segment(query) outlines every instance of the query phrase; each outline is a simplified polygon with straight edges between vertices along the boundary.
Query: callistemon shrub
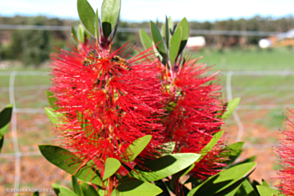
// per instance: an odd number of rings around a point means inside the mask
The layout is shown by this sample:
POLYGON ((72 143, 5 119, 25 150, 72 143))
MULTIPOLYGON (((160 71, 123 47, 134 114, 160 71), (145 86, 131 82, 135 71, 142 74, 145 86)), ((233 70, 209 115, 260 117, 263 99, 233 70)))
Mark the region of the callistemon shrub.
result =
MULTIPOLYGON (((222 125, 222 121, 218 117, 219 113, 217 112, 221 111, 220 94, 220 85, 215 84, 216 74, 209 75, 205 72, 211 68, 204 65, 206 64, 197 63, 197 59, 184 62, 181 66, 176 66, 173 70, 162 74, 163 82, 167 85, 165 90, 169 95, 169 102, 167 106, 166 114, 163 122, 165 129, 164 134, 166 142, 169 141, 174 141, 176 145, 174 153, 183 152, 199 153, 210 141, 214 133, 220 131, 220 126, 222 125)), ((215 174, 219 171, 214 169, 224 166, 221 162, 223 158, 219 158, 219 152, 222 147, 220 141, 201 161, 195 164, 195 166, 191 172, 195 177, 204 179, 211 175, 215 174)))
POLYGON ((171 19, 166 17, 166 21, 161 30, 162 36, 156 24, 150 21, 150 28, 152 37, 142 30, 140 31, 140 35, 142 43, 146 48, 152 47, 149 43, 158 43, 156 48, 157 54, 162 60, 162 66, 165 68, 161 75, 163 90, 169 97, 165 106, 165 114, 161 121, 165 129, 163 133, 165 139, 164 142, 175 142, 174 153, 196 153, 205 155, 201 160, 196 162, 192 171, 190 172, 194 177, 204 179, 220 171, 216 169, 223 167, 223 159, 219 156, 222 145, 222 139, 216 144, 212 150, 207 153, 203 153, 203 149, 211 140, 214 134, 222 130, 220 128, 223 123, 221 118, 223 107, 220 98, 220 91, 221 87, 217 83, 218 77, 217 73, 213 74, 206 72, 212 71, 212 67, 198 62, 198 59, 194 59, 183 54, 183 50, 189 36, 189 28, 188 21, 184 17, 175 28, 171 19))
MULTIPOLYGON (((279 148, 278 147, 277 152, 279 155, 280 165, 281 163, 282 167, 279 172, 279 179, 281 180, 279 185, 278 186, 278 187, 282 192, 283 193, 288 196, 293 196, 294 194, 294 119, 293 117, 289 117, 286 122, 287 126, 286 130, 282 131, 283 135, 284 134, 285 138, 281 139, 281 144, 279 148)), ((293 116, 294 112, 294 111, 290 110, 293 116)))
MULTIPOLYGON (((90 163, 103 174, 103 168, 107 158, 114 158, 124 163, 131 168, 134 166, 134 162, 129 163, 127 159, 128 155, 126 149, 134 140, 147 134, 153 135, 155 139, 150 142, 146 149, 140 156, 149 155, 158 144, 157 140, 163 137, 160 133, 162 133, 163 127, 157 120, 163 112, 163 96, 159 74, 162 68, 159 61, 153 58, 151 53, 146 51, 133 57, 125 57, 120 53, 130 46, 126 45, 113 52, 90 43, 86 45, 81 45, 80 49, 73 52, 61 51, 57 58, 53 58, 53 81, 54 85, 51 89, 57 99, 56 103, 59 109, 57 111, 63 114, 62 123, 57 126, 57 130, 64 140, 63 145, 74 153, 86 164, 90 163), (159 130, 155 133, 153 130, 159 130)), ((118 172, 123 174, 126 170, 122 166, 118 172)))

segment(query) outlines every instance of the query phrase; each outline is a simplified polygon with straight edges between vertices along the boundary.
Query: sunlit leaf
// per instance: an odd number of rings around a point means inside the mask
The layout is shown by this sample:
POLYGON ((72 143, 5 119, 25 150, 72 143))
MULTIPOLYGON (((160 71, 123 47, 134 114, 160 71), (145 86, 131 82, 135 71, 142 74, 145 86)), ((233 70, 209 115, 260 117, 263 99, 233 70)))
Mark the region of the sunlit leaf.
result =
POLYGON ((65 171, 81 180, 94 183, 98 185, 102 185, 102 182, 100 178, 89 166, 85 166, 80 169, 77 172, 77 169, 83 165, 82 161, 75 155, 69 151, 58 146, 46 145, 39 145, 39 148, 42 155, 50 162, 65 171))
POLYGON ((111 33, 117 23, 119 19, 121 5, 121 1, 119 0, 104 0, 102 5, 101 12, 101 19, 103 35, 106 37, 108 37, 111 33))
POLYGON ((103 177, 103 181, 105 180, 111 176, 120 168, 121 164, 117 159, 111 158, 107 158, 105 164, 105 169, 103 177))
MULTIPOLYGON (((87 0, 77 0, 77 4, 78 14, 81 22, 87 31, 94 37, 95 33, 95 29, 94 25, 95 19, 95 13, 93 9, 90 4, 89 4, 87 0)), ((82 41, 81 39, 80 41, 82 41)))

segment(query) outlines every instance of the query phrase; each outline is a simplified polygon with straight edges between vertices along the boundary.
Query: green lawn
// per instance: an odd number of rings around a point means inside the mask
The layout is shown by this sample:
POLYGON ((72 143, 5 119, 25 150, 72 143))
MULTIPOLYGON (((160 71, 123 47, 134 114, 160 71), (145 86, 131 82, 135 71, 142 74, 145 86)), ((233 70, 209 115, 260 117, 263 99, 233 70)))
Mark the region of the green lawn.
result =
POLYGON ((203 59, 200 60, 200 62, 206 63, 209 65, 215 65, 215 70, 230 71, 259 71, 268 70, 266 71, 273 70, 294 70, 294 50, 290 50, 286 48, 281 48, 269 50, 258 50, 254 48, 249 50, 240 50, 228 49, 221 52, 214 50, 206 49, 195 52, 193 52, 193 57, 203 56, 203 59))

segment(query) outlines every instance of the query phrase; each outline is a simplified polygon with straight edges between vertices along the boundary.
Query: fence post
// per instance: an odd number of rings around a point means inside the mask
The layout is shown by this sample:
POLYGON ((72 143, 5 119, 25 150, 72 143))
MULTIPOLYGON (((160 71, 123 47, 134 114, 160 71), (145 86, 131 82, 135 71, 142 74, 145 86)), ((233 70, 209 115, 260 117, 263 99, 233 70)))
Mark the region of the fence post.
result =
MULTIPOLYGON (((241 141, 244 131, 244 127, 237 113, 236 109, 233 113, 233 115, 234 119, 237 124, 239 130, 238 131, 237 139, 236 140, 237 142, 241 141)), ((233 99, 232 90, 231 79, 233 75, 233 71, 229 71, 227 74, 226 81, 227 100, 230 101, 233 99)))
MULTIPOLYGON (((15 172, 14 189, 19 190, 20 178, 20 160, 21 154, 19 150, 18 140, 17 133, 17 114, 16 110, 17 110, 15 99, 15 93, 14 89, 15 81, 15 76, 17 75, 17 71, 13 71, 12 73, 11 71, 9 82, 9 95, 10 103, 12 103, 14 108, 13 107, 13 112, 11 121, 11 125, 12 137, 13 144, 15 155, 15 172)), ((16 195, 18 194, 17 191, 13 194, 16 195)))

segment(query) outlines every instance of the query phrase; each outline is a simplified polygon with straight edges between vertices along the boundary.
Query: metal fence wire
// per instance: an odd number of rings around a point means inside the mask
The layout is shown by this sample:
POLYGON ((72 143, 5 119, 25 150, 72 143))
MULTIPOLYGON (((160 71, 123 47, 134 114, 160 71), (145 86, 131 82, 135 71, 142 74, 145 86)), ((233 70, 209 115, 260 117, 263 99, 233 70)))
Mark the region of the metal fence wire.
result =
MULTIPOLYGON (((18 71, 8 72, 2 71, 0 75, 0 107, 2 108, 11 102, 14 106, 10 129, 5 138, 5 143, 0 158, 0 196, 2 193, 14 195, 25 188, 50 189, 50 191, 45 193, 41 193, 41 195, 54 195, 50 185, 53 183, 69 184, 70 176, 49 163, 42 157, 38 149, 38 144, 47 144, 58 143, 54 134, 53 127, 46 116, 43 107, 48 106, 45 92, 50 86, 50 77, 47 72, 27 71, 18 71), (13 193, 7 193, 5 188, 13 188, 17 191, 13 193)), ((260 180, 261 177, 267 180, 272 186, 276 181, 272 178, 276 175, 274 170, 278 167, 275 160, 277 155, 273 152, 273 147, 277 145, 279 136, 279 128, 282 128, 284 117, 282 113, 286 111, 286 107, 294 108, 294 87, 290 85, 294 82, 294 71, 273 71, 235 72, 232 71, 223 73, 225 81, 221 82, 224 86, 223 91, 229 101, 238 96, 242 98, 241 103, 233 114, 227 121, 224 127, 228 143, 239 141, 245 141, 244 150, 240 159, 247 158, 253 155, 257 155, 257 168, 252 177, 260 180)), ((27 192, 20 195, 33 195, 27 192)))

